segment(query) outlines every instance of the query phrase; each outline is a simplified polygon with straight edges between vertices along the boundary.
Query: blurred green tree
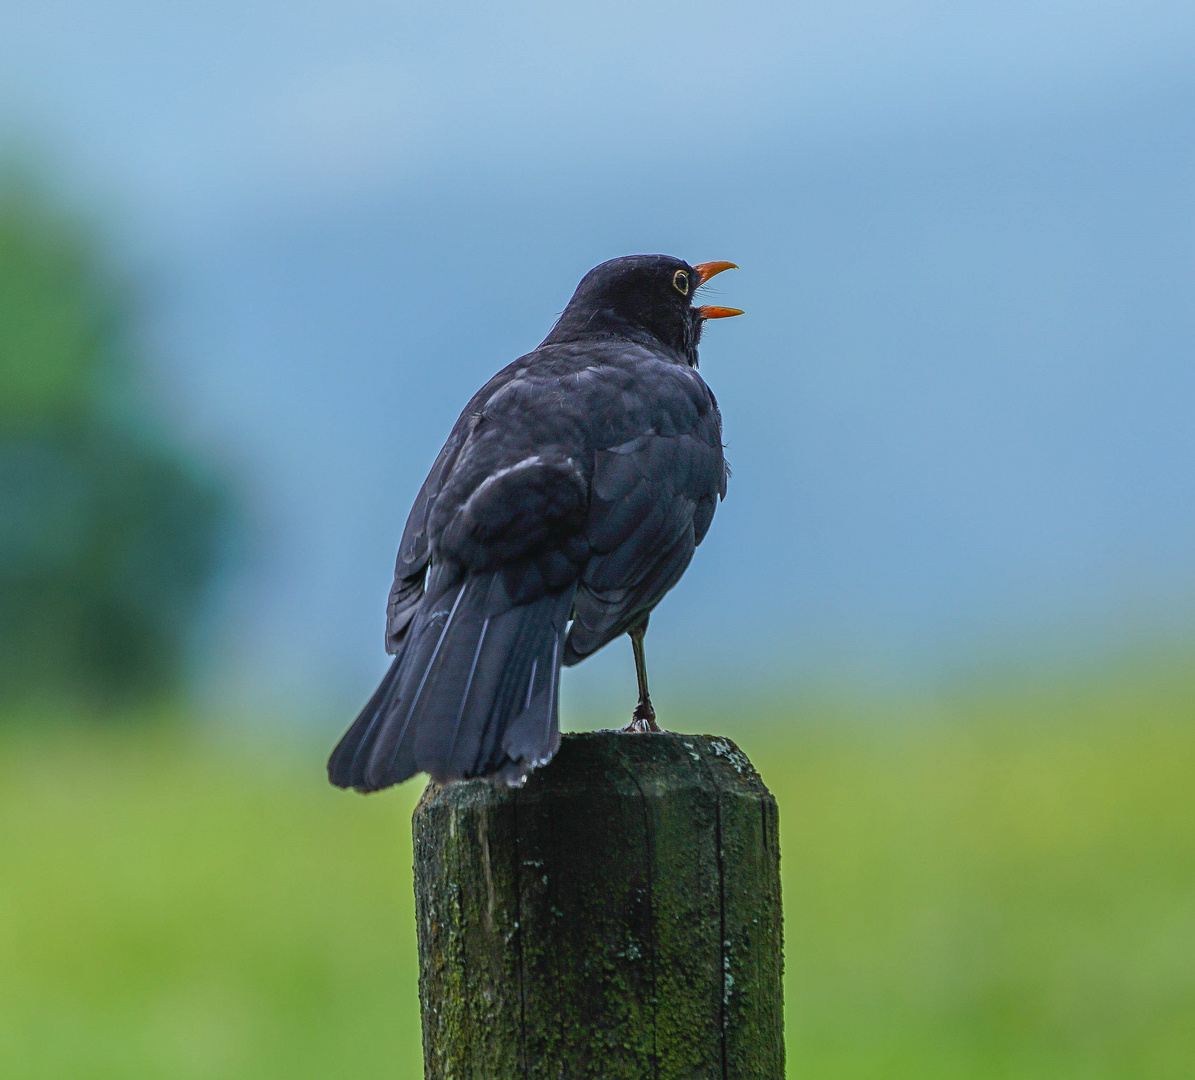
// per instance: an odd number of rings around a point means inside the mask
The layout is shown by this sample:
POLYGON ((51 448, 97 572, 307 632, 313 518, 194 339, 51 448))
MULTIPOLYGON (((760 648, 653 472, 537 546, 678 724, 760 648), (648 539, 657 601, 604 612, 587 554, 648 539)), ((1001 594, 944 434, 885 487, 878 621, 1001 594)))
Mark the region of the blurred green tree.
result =
POLYGON ((230 505, 225 486, 164 436, 138 392, 130 289, 106 261, 98 238, 32 181, 0 176, 0 708, 31 699, 89 700, 102 706, 156 698, 177 691, 199 604, 215 566, 230 505))

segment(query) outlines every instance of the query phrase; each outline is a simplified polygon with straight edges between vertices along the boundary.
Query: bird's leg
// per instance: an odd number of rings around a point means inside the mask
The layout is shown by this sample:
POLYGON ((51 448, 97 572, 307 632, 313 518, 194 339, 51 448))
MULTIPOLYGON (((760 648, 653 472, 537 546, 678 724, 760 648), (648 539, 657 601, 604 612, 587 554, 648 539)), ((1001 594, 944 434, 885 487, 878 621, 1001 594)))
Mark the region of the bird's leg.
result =
POLYGON ((644 638, 647 626, 647 618, 628 632, 632 642, 640 700, 634 710, 631 723, 621 731, 628 733, 641 733, 658 732, 662 730, 656 723, 655 714, 649 696, 644 648, 644 638))

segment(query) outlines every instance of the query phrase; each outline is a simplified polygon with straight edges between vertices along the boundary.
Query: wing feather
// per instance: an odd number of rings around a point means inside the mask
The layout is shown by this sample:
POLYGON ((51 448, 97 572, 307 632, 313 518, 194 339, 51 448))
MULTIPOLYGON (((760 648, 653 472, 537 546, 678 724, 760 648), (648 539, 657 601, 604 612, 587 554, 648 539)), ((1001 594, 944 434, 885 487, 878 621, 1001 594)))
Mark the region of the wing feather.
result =
POLYGON ((566 643, 565 664, 574 664, 627 630, 653 608, 686 570, 698 542, 697 525, 704 535, 723 472, 720 443, 713 446, 686 432, 670 436, 647 434, 597 453, 591 489, 588 535, 591 556, 582 575, 574 607, 574 620, 566 643))

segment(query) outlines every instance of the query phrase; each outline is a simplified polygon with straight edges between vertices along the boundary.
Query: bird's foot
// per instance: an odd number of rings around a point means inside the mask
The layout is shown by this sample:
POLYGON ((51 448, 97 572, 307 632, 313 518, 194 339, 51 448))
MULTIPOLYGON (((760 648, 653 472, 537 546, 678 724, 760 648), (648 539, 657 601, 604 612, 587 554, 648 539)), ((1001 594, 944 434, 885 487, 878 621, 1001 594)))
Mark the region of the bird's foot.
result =
POLYGON ((631 722, 620 731, 624 733, 658 733, 663 730, 657 725, 654 711, 649 700, 641 700, 635 708, 631 722))

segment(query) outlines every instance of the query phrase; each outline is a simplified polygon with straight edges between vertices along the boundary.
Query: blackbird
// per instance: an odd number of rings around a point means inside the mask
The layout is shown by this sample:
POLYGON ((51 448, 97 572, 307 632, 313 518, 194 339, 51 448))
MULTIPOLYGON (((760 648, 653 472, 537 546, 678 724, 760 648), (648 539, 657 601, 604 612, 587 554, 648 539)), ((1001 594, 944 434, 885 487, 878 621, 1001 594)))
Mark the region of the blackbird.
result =
POLYGON ((402 536, 387 611, 386 648, 395 658, 378 688, 332 754, 327 767, 332 784, 365 792, 382 789, 424 771, 440 782, 489 774, 517 784, 559 748, 558 703, 560 666, 575 664, 625 632, 632 640, 640 697, 627 731, 658 731, 648 692, 643 641, 651 611, 685 571, 727 489, 720 412, 714 396, 697 371, 699 341, 705 320, 741 314, 737 309, 693 305, 695 290, 734 263, 712 262, 695 265, 664 255, 638 255, 606 261, 586 274, 545 341, 492 377, 463 410, 413 504, 402 536))

